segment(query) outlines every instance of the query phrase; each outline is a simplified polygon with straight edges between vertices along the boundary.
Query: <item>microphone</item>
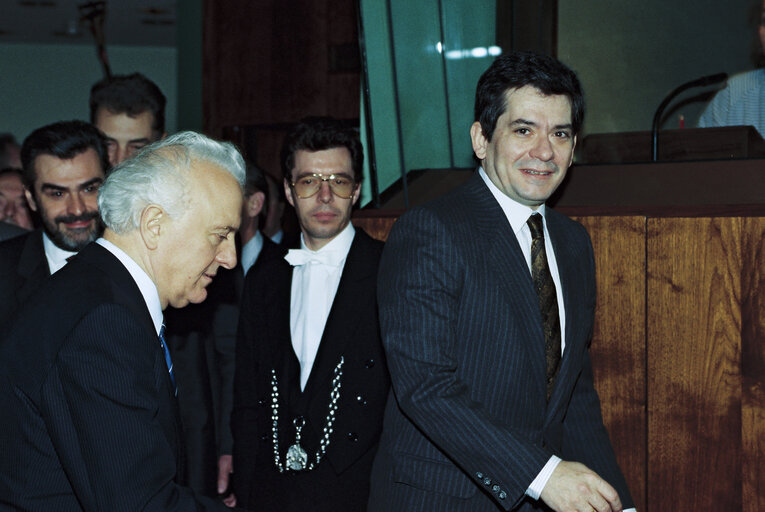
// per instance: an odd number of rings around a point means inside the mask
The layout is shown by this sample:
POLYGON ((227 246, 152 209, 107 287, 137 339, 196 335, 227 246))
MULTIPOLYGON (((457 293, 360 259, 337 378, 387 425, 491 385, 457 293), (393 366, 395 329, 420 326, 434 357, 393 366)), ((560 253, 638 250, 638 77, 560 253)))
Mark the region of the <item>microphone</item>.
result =
POLYGON ((682 92, 690 88, 707 86, 719 83, 728 79, 728 73, 718 73, 711 75, 702 77, 683 84, 672 91, 661 103, 654 114, 651 136, 652 134, 652 161, 655 162, 658 160, 658 135, 660 120, 665 109, 671 101, 682 92))

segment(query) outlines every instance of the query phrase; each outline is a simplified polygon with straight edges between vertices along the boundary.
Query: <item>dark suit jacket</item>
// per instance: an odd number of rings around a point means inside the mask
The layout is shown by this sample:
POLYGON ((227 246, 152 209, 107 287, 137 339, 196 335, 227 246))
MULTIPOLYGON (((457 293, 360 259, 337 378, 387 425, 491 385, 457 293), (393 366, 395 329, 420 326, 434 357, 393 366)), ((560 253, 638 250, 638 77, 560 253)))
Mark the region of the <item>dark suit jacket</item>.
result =
POLYGON ((12 238, 25 234, 29 232, 28 230, 15 225, 4 221, 0 221, 0 241, 6 240, 12 238))
POLYGON ((42 230, 38 229, 27 234, 4 241, 0 245, 0 335, 7 331, 15 317, 21 304, 50 276, 50 272, 44 250, 42 238, 42 230))
POLYGON ((290 306, 292 267, 277 253, 261 254, 262 266, 247 275, 241 311, 237 350, 233 418, 235 491, 240 506, 261 511, 358 511, 364 509, 368 495, 369 476, 382 425, 382 416, 389 387, 389 379, 379 334, 376 299, 376 276, 382 245, 357 228, 311 373, 303 393, 299 385, 300 367, 292 346, 290 331, 290 306), (311 461, 315 459, 329 410, 333 373, 342 355, 344 361, 337 415, 325 458, 311 471, 279 473, 275 466, 272 439, 271 372, 275 370, 279 385, 279 450, 283 464, 287 449, 295 440, 294 417, 303 416, 306 421, 301 442, 311 461))
POLYGON ((599 400, 595 391, 588 349, 593 325, 595 299, 594 262, 589 237, 581 225, 547 208, 546 219, 560 274, 566 314, 565 350, 551 401, 546 405, 544 339, 541 317, 528 266, 505 215, 477 172, 467 183, 446 196, 404 214, 393 227, 382 259, 378 284, 381 327, 394 389, 386 409, 383 436, 373 472, 370 510, 469 511, 545 509, 544 504, 527 499, 523 494, 552 454, 588 465, 616 488, 625 507, 632 502, 602 422, 599 400))
POLYGON ((153 323, 140 291, 127 270, 112 254, 97 244, 91 244, 40 288, 24 306, 9 336, 0 341, 0 407, 4 416, 0 434, 0 510, 60 511, 227 510, 222 504, 196 496, 177 482, 184 464, 176 406, 164 358, 153 323))
MULTIPOLYGON (((178 399, 183 428, 187 458, 186 471, 186 480, 191 488, 200 493, 210 496, 217 496, 217 459, 220 454, 231 454, 233 442, 229 423, 232 409, 236 334, 244 277, 240 261, 234 269, 220 269, 214 280, 208 287, 208 298, 200 304, 190 304, 182 309, 168 308, 165 312, 165 321, 167 328, 167 341, 172 355, 179 392, 178 399)), ((262 252, 280 251, 272 241, 264 237, 262 252)), ((250 270, 257 268, 260 256, 250 270)))

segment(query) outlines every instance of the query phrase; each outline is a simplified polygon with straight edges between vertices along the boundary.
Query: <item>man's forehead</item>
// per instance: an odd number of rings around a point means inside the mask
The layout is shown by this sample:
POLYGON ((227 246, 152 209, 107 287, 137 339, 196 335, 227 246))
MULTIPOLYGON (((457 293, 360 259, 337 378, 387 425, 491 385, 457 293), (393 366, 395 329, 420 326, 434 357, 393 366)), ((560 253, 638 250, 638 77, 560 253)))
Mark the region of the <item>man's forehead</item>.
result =
POLYGON ((69 159, 64 159, 48 154, 41 154, 36 157, 33 164, 35 171, 35 182, 46 181, 56 181, 69 184, 76 183, 83 183, 94 178, 104 178, 105 174, 103 170, 99 156, 94 149, 89 148, 85 151, 80 153, 69 159))
POLYGON ((573 116, 573 111, 571 99, 568 95, 562 94, 546 94, 537 88, 531 85, 521 87, 508 89, 505 93, 504 114, 508 114, 511 110, 516 111, 525 109, 541 103, 548 104, 558 105, 564 108, 567 119, 560 121, 571 124, 573 116))

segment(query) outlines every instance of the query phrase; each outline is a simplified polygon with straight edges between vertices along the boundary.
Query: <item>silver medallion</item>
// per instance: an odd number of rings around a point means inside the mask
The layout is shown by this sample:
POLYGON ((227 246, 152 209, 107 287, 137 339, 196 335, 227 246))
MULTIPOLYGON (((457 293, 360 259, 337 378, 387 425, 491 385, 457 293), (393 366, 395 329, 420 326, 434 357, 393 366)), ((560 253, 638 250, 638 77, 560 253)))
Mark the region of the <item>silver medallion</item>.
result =
POLYGON ((294 471, 303 471, 307 466, 307 452, 297 443, 289 447, 286 456, 286 463, 287 469, 294 471))

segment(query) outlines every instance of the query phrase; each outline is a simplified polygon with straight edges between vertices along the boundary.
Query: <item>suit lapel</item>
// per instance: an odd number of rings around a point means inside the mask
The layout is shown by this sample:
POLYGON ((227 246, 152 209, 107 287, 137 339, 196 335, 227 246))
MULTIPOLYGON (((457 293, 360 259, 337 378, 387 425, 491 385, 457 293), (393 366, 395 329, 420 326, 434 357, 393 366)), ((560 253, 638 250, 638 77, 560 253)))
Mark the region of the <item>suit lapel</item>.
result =
POLYGON ((326 401, 327 397, 325 392, 328 388, 327 383, 332 379, 334 370, 352 339, 357 325, 367 315, 361 314, 373 305, 358 299, 366 295, 362 291, 374 285, 377 267, 370 257, 368 236, 359 229, 356 232, 344 266, 340 281, 325 327, 313 367, 305 388, 305 394, 313 398, 318 392, 320 399, 326 401))
POLYGON ((24 245, 18 266, 18 274, 23 278, 23 285, 16 291, 17 303, 21 304, 36 290, 39 288, 41 283, 50 276, 50 271, 44 249, 41 230, 37 230, 28 237, 24 245))
MULTIPOLYGON (((587 341, 584 335, 578 331, 585 323, 582 319, 584 305, 582 295, 584 284, 580 281, 583 277, 583 269, 577 267, 582 260, 580 253, 582 247, 571 237, 571 233, 563 226, 560 214, 548 208, 546 218, 547 225, 554 251, 562 288, 566 318, 565 337, 565 347, 560 369, 551 400, 550 413, 557 406, 562 398, 569 394, 565 391, 569 389, 577 375, 574 371, 582 366, 577 362, 581 349, 581 344, 587 341)), ((552 418, 548 413, 548 419, 552 418)))
POLYGON ((519 335, 525 342, 519 344, 525 351, 535 379, 534 386, 542 393, 546 392, 545 377, 544 335, 541 316, 529 269, 514 232, 503 211, 477 172, 468 183, 467 190, 470 208, 478 246, 487 252, 487 272, 496 276, 496 281, 503 290, 505 298, 511 306, 514 314, 523 319, 519 326, 519 335))

